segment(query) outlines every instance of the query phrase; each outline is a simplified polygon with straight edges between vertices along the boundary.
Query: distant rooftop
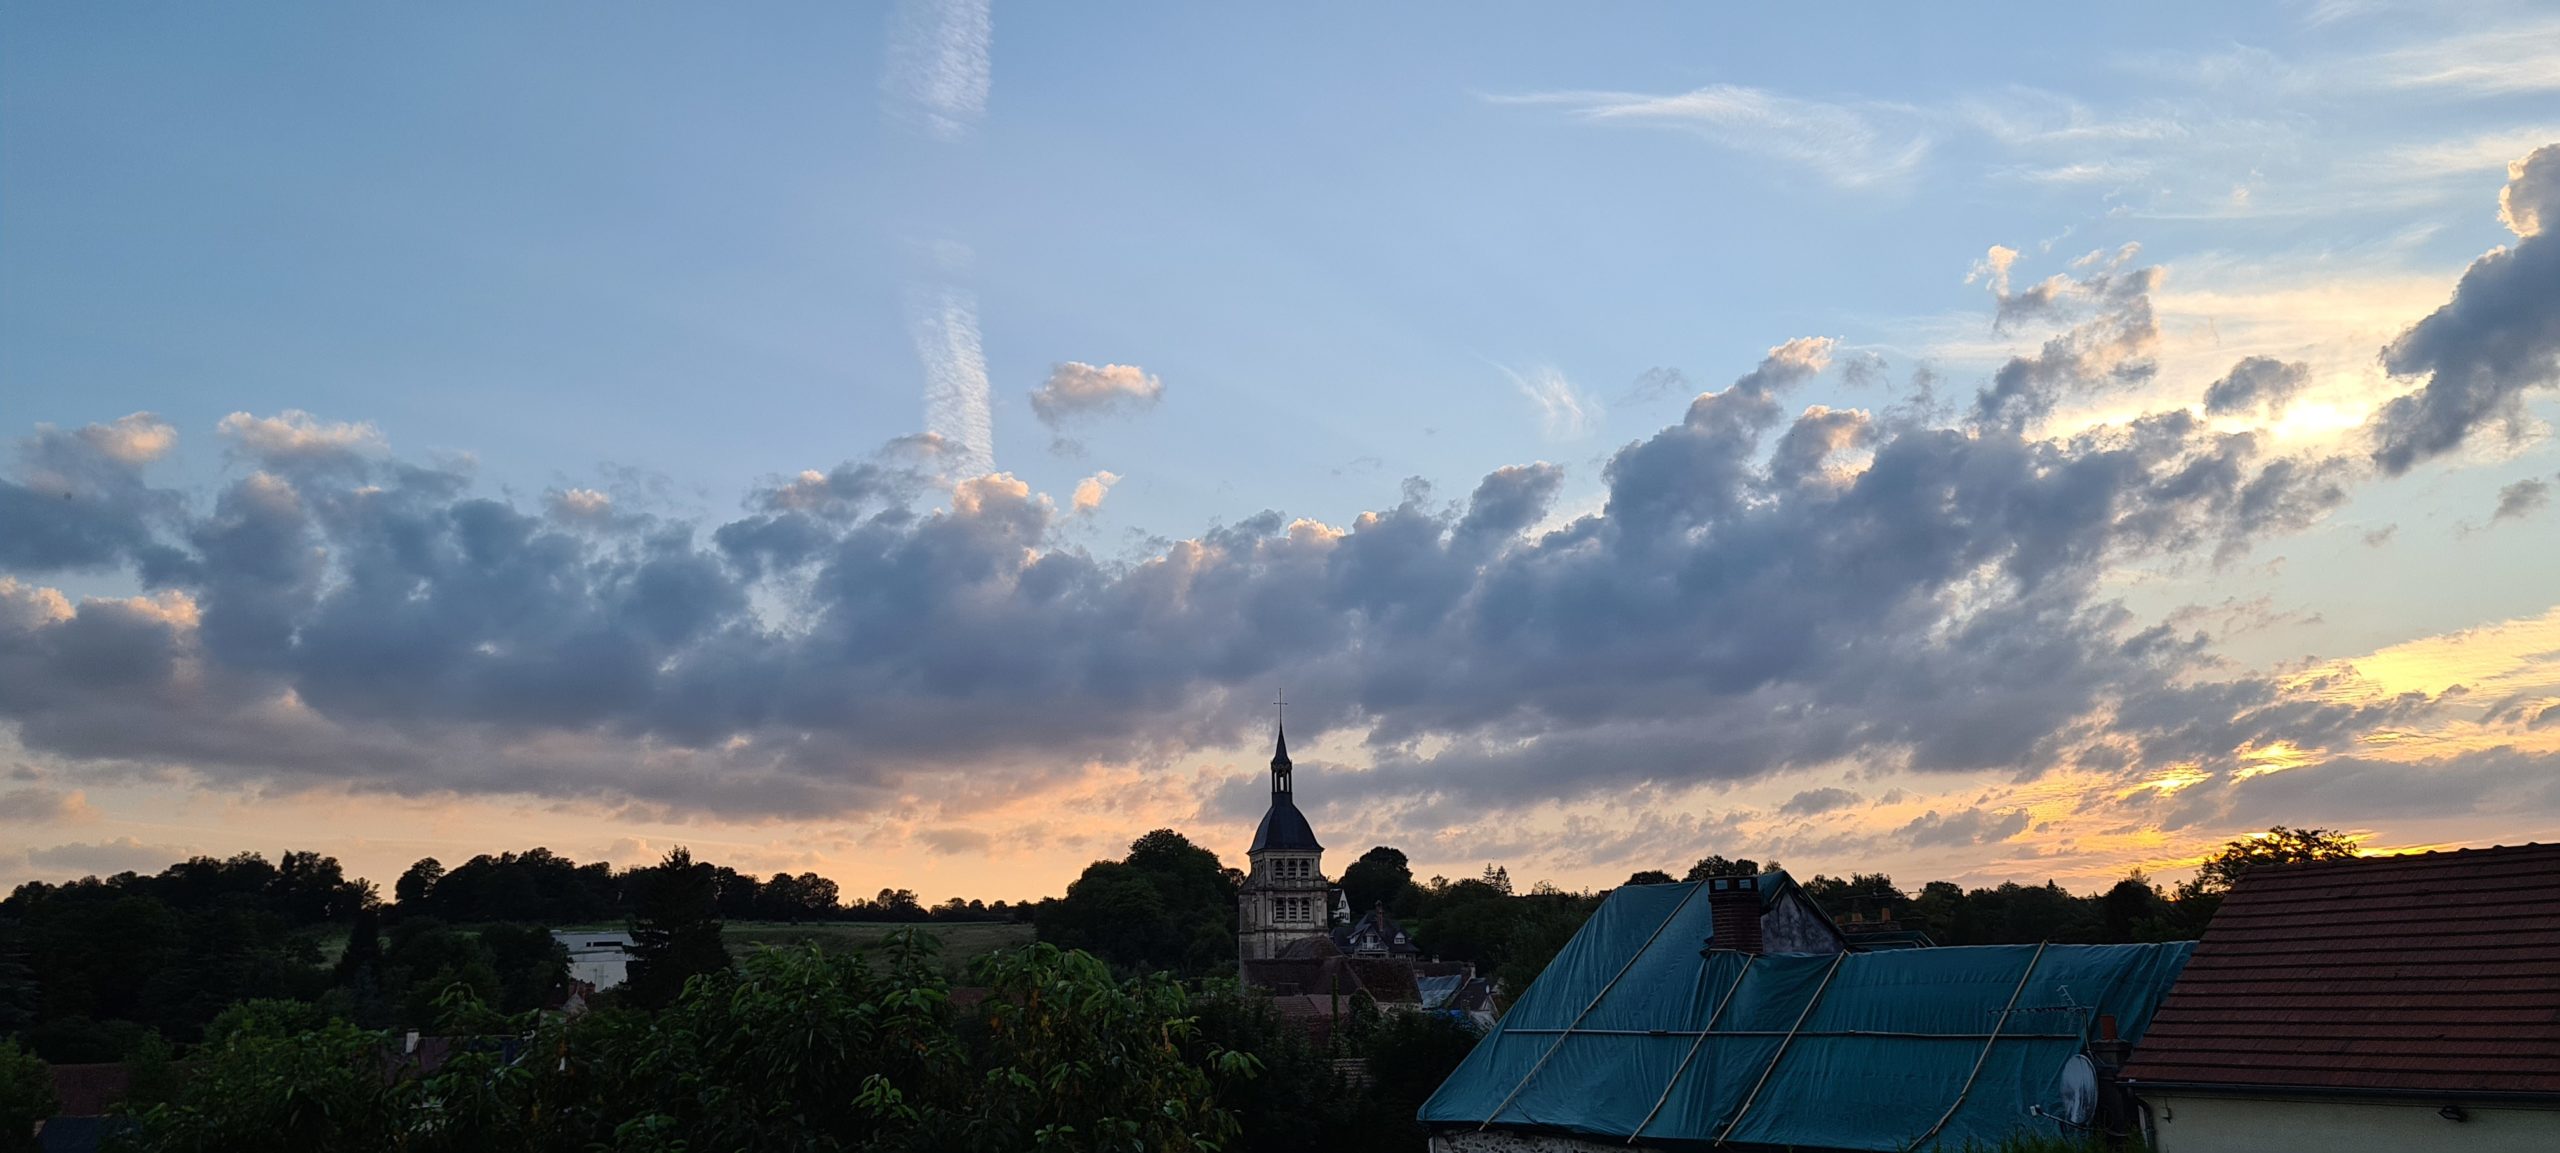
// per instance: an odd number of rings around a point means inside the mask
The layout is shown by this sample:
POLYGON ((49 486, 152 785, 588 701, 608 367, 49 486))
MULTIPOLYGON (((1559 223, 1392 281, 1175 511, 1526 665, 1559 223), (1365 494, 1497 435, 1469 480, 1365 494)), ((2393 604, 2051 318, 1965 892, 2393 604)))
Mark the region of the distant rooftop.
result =
POLYGON ((2257 868, 2243 875, 2219 911, 2125 1072, 2137 1081, 2227 1088, 2357 1090, 2379 1095, 2457 1092, 2560 1096, 2560 844, 2529 845, 2257 868))

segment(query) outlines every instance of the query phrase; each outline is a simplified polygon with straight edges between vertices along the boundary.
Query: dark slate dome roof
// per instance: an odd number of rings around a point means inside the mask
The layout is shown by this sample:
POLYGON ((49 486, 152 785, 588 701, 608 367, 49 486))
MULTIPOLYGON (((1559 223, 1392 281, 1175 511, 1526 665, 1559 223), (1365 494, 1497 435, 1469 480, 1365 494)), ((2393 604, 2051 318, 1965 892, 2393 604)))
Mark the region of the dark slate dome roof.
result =
POLYGON ((1275 794, 1271 805, 1259 825, 1249 851, 1258 852, 1268 850, 1291 851, 1319 851, 1323 848, 1316 838, 1309 823, 1287 794, 1275 794))

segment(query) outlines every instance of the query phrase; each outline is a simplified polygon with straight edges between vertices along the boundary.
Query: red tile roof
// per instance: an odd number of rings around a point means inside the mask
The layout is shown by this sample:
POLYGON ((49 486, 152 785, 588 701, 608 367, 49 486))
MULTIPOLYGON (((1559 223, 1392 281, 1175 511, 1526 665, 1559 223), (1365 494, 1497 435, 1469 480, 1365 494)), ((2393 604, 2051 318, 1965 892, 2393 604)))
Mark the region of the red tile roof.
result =
POLYGON ((2218 912, 2125 1071, 2135 1081, 2430 1094, 2560 1094, 2560 843, 2263 868, 2245 874, 2218 912))

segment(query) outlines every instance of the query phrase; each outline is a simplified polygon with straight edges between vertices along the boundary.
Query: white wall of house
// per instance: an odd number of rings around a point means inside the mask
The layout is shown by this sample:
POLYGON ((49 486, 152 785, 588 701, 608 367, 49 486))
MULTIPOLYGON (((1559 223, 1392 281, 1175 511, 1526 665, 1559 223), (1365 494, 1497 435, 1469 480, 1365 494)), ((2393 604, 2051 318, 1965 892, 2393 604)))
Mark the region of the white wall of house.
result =
POLYGON ((569 952, 568 975, 571 980, 585 982, 599 991, 619 986, 626 981, 632 946, 630 933, 610 930, 588 932, 553 930, 551 935, 569 952))
POLYGON ((2503 1105, 2460 1104, 2467 1120, 2456 1122, 2440 1116, 2438 1110, 2455 1099, 2407 1103, 2329 1099, 2280 1099, 2144 1093, 2140 1096, 2150 1106, 2159 1153, 2341 1153, 2352 1150, 2459 1150, 2463 1153, 2549 1153, 2560 1148, 2560 1108, 2535 1109, 2503 1105))

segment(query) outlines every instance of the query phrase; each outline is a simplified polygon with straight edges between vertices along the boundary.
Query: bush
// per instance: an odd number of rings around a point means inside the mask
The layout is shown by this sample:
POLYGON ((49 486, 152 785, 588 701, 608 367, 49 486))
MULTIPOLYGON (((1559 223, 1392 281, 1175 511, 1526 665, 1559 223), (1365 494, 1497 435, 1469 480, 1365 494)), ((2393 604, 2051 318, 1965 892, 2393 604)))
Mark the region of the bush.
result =
POLYGON ((8 1040, 0 1040, 0 1153, 30 1153, 39 1147, 34 1135, 35 1126, 54 1115, 60 1105, 52 1087, 51 1071, 42 1060, 8 1040))
POLYGON ((982 959, 976 977, 994 991, 979 1014, 955 1012, 930 939, 907 931, 868 954, 799 949, 759 951, 739 969, 700 974, 659 1014, 601 1010, 573 1019, 494 1015, 459 986, 439 1013, 481 1029, 429 1077, 404 1068, 391 1036, 248 1004, 229 1014, 175 1103, 146 1111, 136 1144, 147 1153, 196 1153, 220 1149, 532 1151, 561 1149, 846 1151, 1199 1150, 1222 1147, 1237 1131, 1221 1094, 1260 1072, 1257 1060, 1204 1038, 1190 1012, 1188 994, 1168 977, 1119 983, 1098 958, 1039 945, 982 959))

